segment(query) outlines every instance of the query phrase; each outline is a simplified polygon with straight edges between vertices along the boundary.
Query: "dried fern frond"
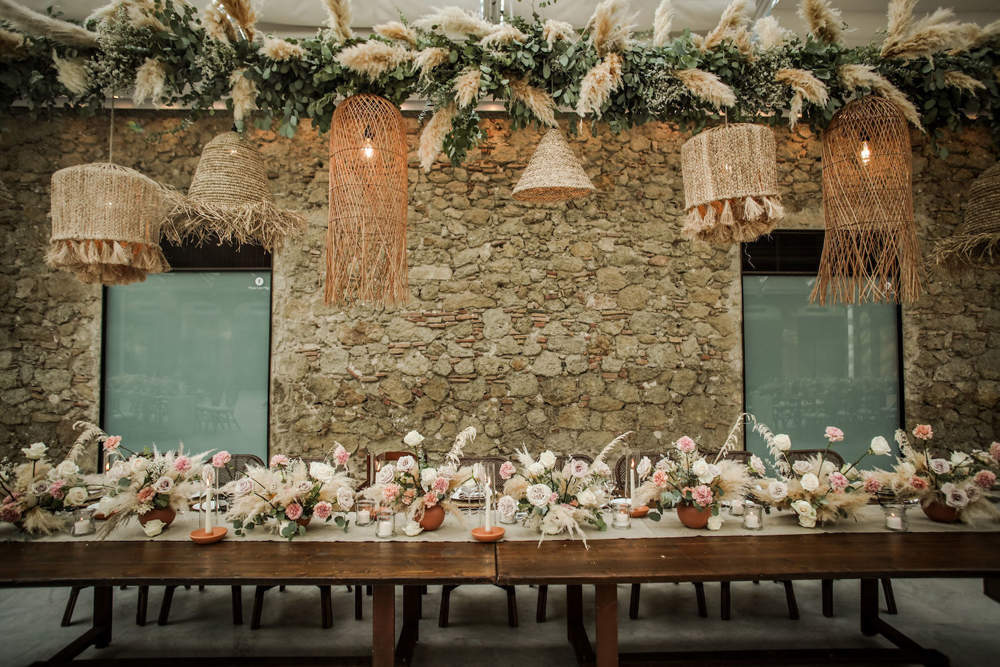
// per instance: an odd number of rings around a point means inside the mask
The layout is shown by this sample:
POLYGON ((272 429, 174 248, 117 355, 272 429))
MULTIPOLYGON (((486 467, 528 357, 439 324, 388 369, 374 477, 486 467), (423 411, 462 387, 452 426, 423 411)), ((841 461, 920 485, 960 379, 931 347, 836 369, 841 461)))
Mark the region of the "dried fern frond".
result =
POLYGON ((231 92, 231 97, 233 104, 233 112, 234 118, 238 123, 243 121, 251 112, 257 108, 257 101, 258 90, 254 82, 245 75, 245 70, 238 70, 233 72, 230 81, 232 87, 231 92))
POLYGON ((333 37, 341 41, 344 41, 353 37, 353 33, 351 29, 351 21, 352 23, 350 0, 323 0, 323 2, 328 14, 327 24, 333 37))
POLYGON ((481 70, 477 67, 468 67, 458 74, 455 80, 455 102, 459 108, 464 108, 475 103, 478 99, 480 92, 481 70))
POLYGON ((671 29, 674 16, 674 10, 672 4, 672 0, 662 0, 655 11, 654 15, 653 32, 653 45, 657 47, 664 47, 669 41, 669 36, 671 29))
POLYGON ((736 100, 734 91, 714 74, 697 68, 681 70, 672 71, 673 76, 680 80, 685 87, 695 96, 717 108, 735 106, 736 100))
POLYGON ((436 9, 436 12, 420 19, 414 23, 415 27, 438 32, 454 39, 459 39, 472 36, 478 39, 485 37, 495 29, 495 25, 454 6, 436 9))
POLYGON ((959 71, 947 71, 944 75, 944 82, 948 85, 955 87, 968 92, 974 92, 979 89, 987 88, 983 82, 964 73, 959 71))
POLYGON ((525 79, 513 79, 510 85, 514 98, 524 103, 536 118, 545 126, 553 127, 557 125, 555 118, 555 103, 551 96, 545 91, 529 84, 525 79))
POLYGON ((590 41, 600 57, 610 52, 620 52, 627 49, 631 34, 631 26, 627 24, 635 17, 627 18, 621 15, 627 6, 626 0, 603 0, 596 7, 586 26, 590 33, 590 41))
POLYGON ((546 41, 550 49, 554 42, 561 40, 571 41, 576 39, 577 35, 572 25, 566 22, 549 19, 543 25, 542 36, 546 41))
POLYGON ((133 94, 133 102, 138 105, 149 99, 155 106, 162 96, 165 88, 166 71, 162 63, 153 58, 146 58, 145 62, 137 69, 133 94))
POLYGON ((819 41, 832 44, 839 41, 842 30, 842 22, 840 10, 833 8, 829 0, 802 0, 797 13, 807 25, 810 34, 819 41))
POLYGON ((959 52, 966 49, 977 40, 982 31, 974 24, 955 21, 953 10, 940 8, 916 21, 912 20, 912 6, 908 0, 903 0, 890 6, 890 29, 881 49, 881 56, 887 58, 898 58, 906 60, 922 57, 930 57, 939 52, 946 51, 959 52))
POLYGON ((53 50, 52 55, 52 60, 57 72, 57 79, 69 92, 75 95, 83 95, 89 90, 89 77, 83 58, 60 58, 57 53, 53 50))
POLYGON ((509 23, 504 23, 499 26, 492 32, 480 40, 480 45, 485 48, 495 48, 513 43, 522 43, 528 40, 528 35, 509 23))
POLYGON ((373 40, 369 40, 349 47, 340 51, 336 59, 342 65, 356 72, 366 75, 369 79, 374 81, 387 72, 410 60, 412 56, 412 52, 397 45, 392 45, 373 40))
POLYGON ((753 27, 753 32, 757 36, 759 49, 766 50, 776 48, 782 45, 792 36, 792 32, 781 27, 776 18, 772 16, 767 16, 758 20, 753 27))
POLYGON ((414 58, 414 63, 416 67, 420 72, 421 77, 426 79, 430 78, 433 69, 447 62, 449 58, 449 49, 441 47, 428 47, 418 52, 414 58))
POLYGON ((750 5, 749 0, 732 0, 722 14, 718 23, 714 29, 707 33, 699 48, 705 52, 716 47, 726 40, 736 40, 739 33, 746 32, 747 16, 750 5))
POLYGON ((417 42, 417 35, 416 31, 399 21, 395 21, 377 25, 372 28, 375 33, 392 40, 404 42, 411 46, 416 46, 417 42))
POLYGON ((576 108, 578 115, 583 116, 591 112, 599 118, 604 104, 609 100, 611 95, 621 87, 623 81, 622 74, 622 60, 620 55, 616 53, 610 53, 589 70, 581 82, 580 93, 576 108))
POLYGON ((842 84, 849 89, 867 88, 885 98, 896 105, 901 111, 906 119, 916 127, 923 131, 920 115, 916 108, 906 96, 886 78, 880 74, 871 65, 854 64, 841 66, 838 71, 838 76, 842 84))
POLYGON ((419 139, 418 154, 420 164, 424 171, 429 172, 438 155, 442 150, 445 138, 452 128, 453 120, 457 113, 456 107, 452 104, 439 109, 434 113, 422 132, 419 139))
POLYGON ((289 42, 285 40, 268 35, 264 37, 260 52, 263 55, 276 61, 283 61, 295 59, 302 59, 305 55, 305 50, 300 45, 289 42))

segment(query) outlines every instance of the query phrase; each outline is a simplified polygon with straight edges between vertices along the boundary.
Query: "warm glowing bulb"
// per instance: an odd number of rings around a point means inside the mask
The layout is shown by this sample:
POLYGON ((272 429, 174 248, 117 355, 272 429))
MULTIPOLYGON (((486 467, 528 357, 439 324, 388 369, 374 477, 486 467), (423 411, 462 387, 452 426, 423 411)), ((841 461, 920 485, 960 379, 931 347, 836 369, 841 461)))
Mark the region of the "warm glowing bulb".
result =
POLYGON ((365 159, 371 159, 374 154, 374 148, 369 141, 362 149, 365 159))
POLYGON ((860 152, 860 156, 862 163, 866 165, 870 162, 871 156, 871 149, 867 141, 863 141, 862 146, 860 152))

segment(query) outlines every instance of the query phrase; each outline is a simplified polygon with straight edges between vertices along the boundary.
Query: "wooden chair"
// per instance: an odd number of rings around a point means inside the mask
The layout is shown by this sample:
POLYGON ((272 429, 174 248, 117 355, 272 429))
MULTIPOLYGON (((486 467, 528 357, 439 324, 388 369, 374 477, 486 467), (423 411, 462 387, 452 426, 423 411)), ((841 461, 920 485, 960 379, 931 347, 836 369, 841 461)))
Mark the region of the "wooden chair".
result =
MULTIPOLYGON (((483 457, 462 457, 461 466, 472 466, 476 464, 481 464, 488 467, 492 473, 492 479, 500 481, 499 468, 507 460, 503 457, 489 456, 483 457)), ((505 585, 493 584, 507 593, 507 606, 508 626, 513 627, 518 627, 518 618, 516 602, 516 593, 514 585, 505 585)), ((451 594, 459 585, 443 585, 440 604, 438 625, 443 628, 448 626, 449 622, 450 600, 451 594)))
MULTIPOLYGON (((136 617, 136 624, 140 626, 145 626, 148 608, 148 601, 149 585, 140 585, 138 589, 136 617)), ((61 621, 61 626, 66 627, 71 625, 73 621, 73 615, 79 594, 85 587, 83 586, 72 586, 69 597, 67 601, 61 621)), ((122 586, 121 589, 125 590, 127 586, 122 586)))

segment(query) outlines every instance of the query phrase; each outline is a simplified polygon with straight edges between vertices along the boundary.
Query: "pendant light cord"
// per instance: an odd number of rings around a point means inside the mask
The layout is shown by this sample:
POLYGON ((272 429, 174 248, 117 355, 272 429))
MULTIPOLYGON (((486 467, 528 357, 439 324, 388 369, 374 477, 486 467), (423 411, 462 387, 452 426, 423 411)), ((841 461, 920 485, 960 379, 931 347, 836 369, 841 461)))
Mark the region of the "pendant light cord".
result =
POLYGON ((108 138, 108 161, 110 164, 113 160, 113 146, 114 124, 115 97, 112 93, 110 107, 109 137, 108 138))

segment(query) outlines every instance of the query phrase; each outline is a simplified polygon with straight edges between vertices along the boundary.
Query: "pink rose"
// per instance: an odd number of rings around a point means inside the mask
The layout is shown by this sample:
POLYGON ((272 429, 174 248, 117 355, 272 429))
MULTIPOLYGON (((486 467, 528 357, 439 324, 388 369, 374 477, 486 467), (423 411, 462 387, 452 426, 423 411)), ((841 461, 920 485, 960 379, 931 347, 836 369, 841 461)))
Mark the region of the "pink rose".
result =
POLYGON ((549 498, 548 503, 551 504, 555 503, 558 498, 558 494, 554 492, 552 492, 549 498))
POLYGON ((696 450, 696 444, 693 439, 685 435, 678 439, 675 444, 676 448, 683 453, 688 454, 696 450))
POLYGON ((990 448, 990 454, 996 461, 1000 462, 1000 442, 992 442, 990 448))
POLYGON ((864 490, 868 493, 874 495, 881 491, 883 485, 878 479, 874 478, 868 478, 865 482, 864 486, 864 490))
POLYGON ((831 487, 835 492, 841 492, 849 486, 849 481, 846 476, 839 472, 834 472, 829 475, 828 481, 831 487))
POLYGON ((292 503, 287 505, 285 509, 285 515, 287 519, 294 521, 298 519, 302 516, 303 512, 302 506, 298 503, 292 503))
POLYGON ((109 452, 114 451, 118 449, 122 440, 122 436, 110 436, 106 438, 103 444, 104 451, 109 452))
POLYGON ((499 474, 503 480, 507 480, 511 478, 514 474, 516 470, 514 464, 509 461, 505 461, 499 468, 499 474))
POLYGON ((141 503, 147 503, 152 499, 156 492, 152 487, 145 487, 137 493, 137 500, 141 503))
POLYGON ((332 504, 325 501, 321 501, 314 506, 313 515, 318 519, 325 520, 332 514, 333 508, 332 504))
POLYGON ((230 462, 232 457, 228 451, 223 450, 215 454, 212 458, 212 465, 217 468, 221 468, 230 462))
POLYGON ((933 431, 931 425, 923 424, 915 427, 912 432, 915 438, 926 441, 933 438, 933 431))
POLYGON ((657 487, 662 488, 666 488, 668 481, 668 476, 664 470, 657 470, 653 473, 652 480, 657 487))
POLYGON ((438 495, 433 491, 429 491, 424 497, 423 501, 425 507, 432 507, 438 503, 438 495))
POLYGON ((434 482, 432 486, 432 490, 439 494, 443 494, 449 489, 450 482, 447 478, 443 477, 438 477, 434 482))
POLYGON ((910 486, 916 490, 926 490, 928 487, 928 481, 921 477, 913 476, 910 481, 910 486))
POLYGON ((275 468, 273 467, 285 466, 289 463, 289 459, 286 455, 282 454, 276 454, 271 457, 269 464, 269 467, 275 468))
POLYGON ((15 506, 5 506, 0 509, 0 521, 11 523, 15 523, 21 519, 21 515, 15 506))
POLYGON ((383 491, 383 497, 386 502, 391 502, 395 500, 398 496, 400 492, 400 488, 398 484, 393 483, 389 483, 384 486, 383 491))
POLYGON ((697 504, 703 507, 707 507, 711 505, 713 501, 713 494, 711 489, 706 485, 700 485, 693 488, 692 493, 694 500, 697 504))
POLYGON ((342 466, 345 465, 349 458, 350 454, 342 445, 338 444, 334 451, 333 457, 337 464, 342 466))
POLYGON ((974 483, 978 486, 986 490, 988 490, 992 488, 996 482, 997 477, 992 471, 986 470, 981 470, 974 476, 974 483))
POLYGON ((56 499, 61 499, 63 496, 63 492, 62 490, 65 485, 65 480, 58 480, 49 487, 48 491, 49 495, 56 499))
POLYGON ((589 471, 589 466, 586 461, 574 459, 570 464, 570 472, 573 477, 580 478, 586 477, 589 471))
POLYGON ((842 430, 834 426, 828 426, 825 430, 825 436, 829 442, 841 442, 844 438, 844 434, 842 430))
POLYGON ((192 465, 190 459, 186 456, 181 455, 176 458, 174 462, 174 469, 179 472, 186 472, 191 469, 192 465))

